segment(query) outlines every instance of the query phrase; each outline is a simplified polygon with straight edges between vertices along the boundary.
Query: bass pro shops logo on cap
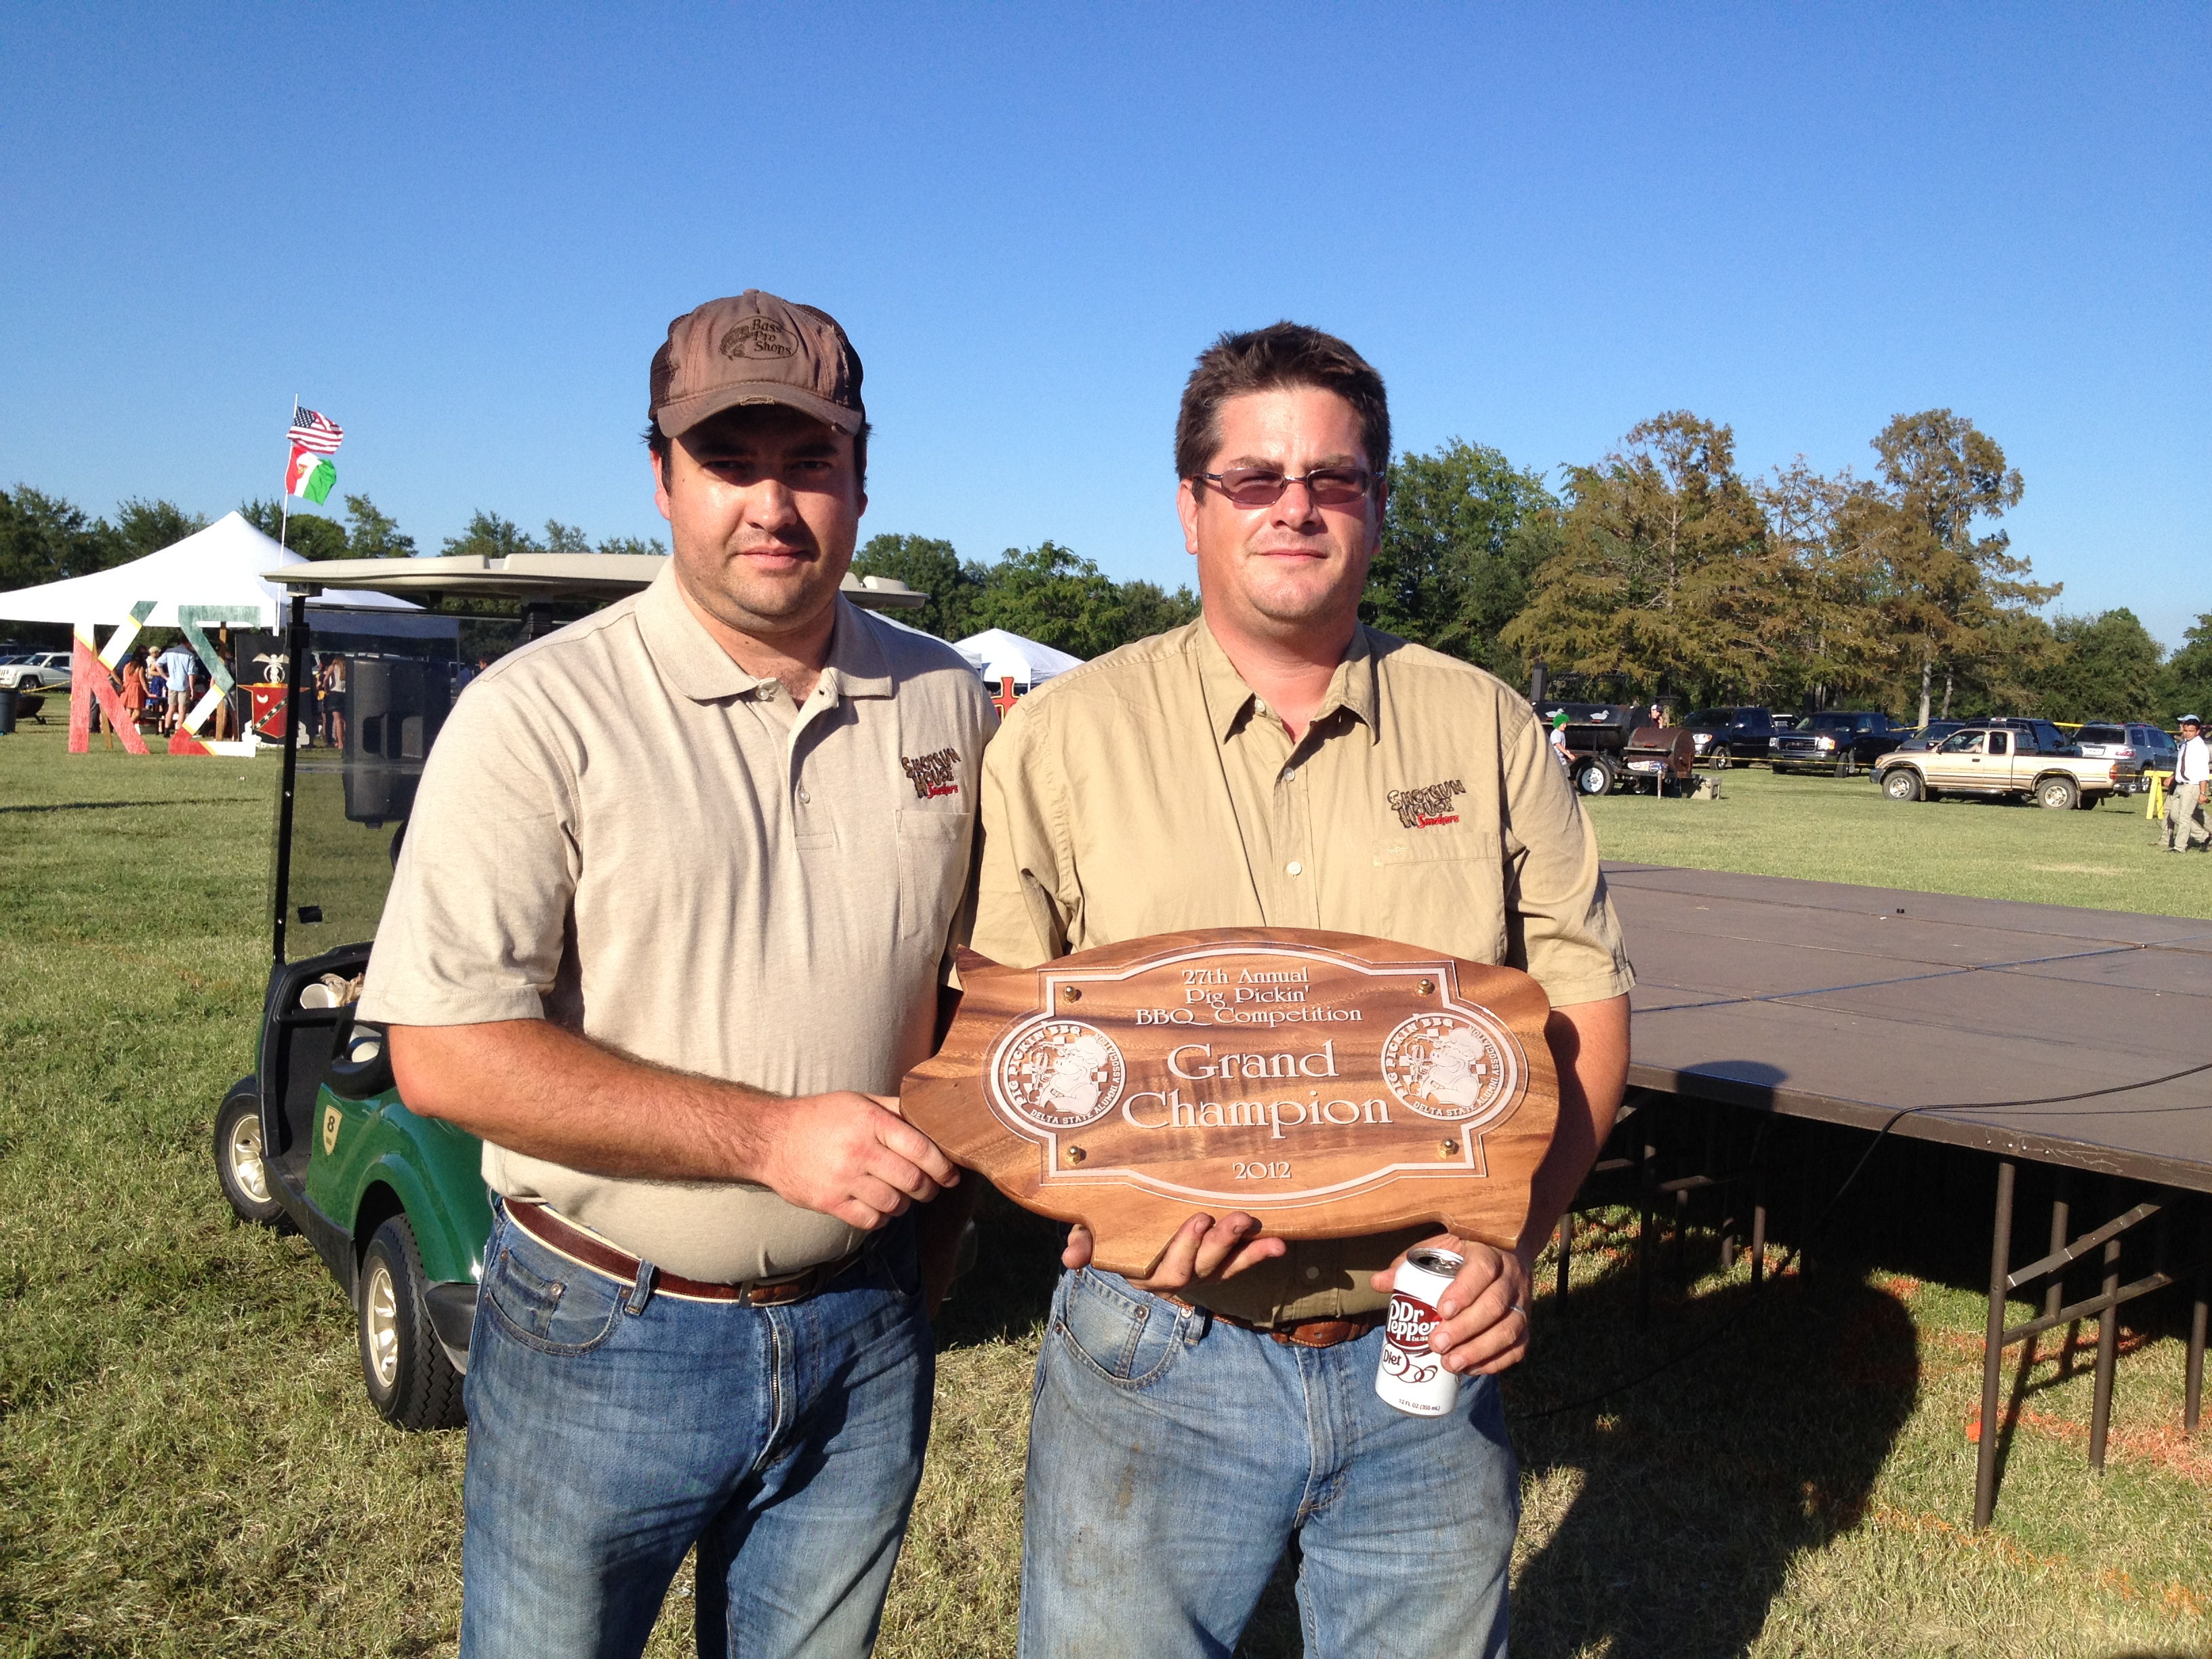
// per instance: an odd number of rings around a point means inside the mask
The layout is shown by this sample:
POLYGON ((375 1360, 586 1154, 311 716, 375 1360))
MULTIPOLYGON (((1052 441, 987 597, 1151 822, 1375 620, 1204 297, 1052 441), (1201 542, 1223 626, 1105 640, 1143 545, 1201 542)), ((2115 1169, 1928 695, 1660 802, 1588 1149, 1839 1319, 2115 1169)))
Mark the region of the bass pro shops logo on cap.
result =
POLYGON ((764 360, 789 358, 797 355, 799 345, 787 325, 776 317, 757 315, 743 319, 727 329, 721 336, 717 348, 724 358, 764 360))

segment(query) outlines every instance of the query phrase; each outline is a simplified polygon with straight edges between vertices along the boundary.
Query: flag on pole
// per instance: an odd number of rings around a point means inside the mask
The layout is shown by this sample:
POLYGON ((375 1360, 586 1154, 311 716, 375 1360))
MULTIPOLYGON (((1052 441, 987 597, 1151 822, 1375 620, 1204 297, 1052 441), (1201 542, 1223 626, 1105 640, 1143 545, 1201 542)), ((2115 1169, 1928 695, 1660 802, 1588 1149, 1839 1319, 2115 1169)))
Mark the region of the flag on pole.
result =
POLYGON ((299 496, 319 505, 326 501, 335 483, 335 467, 330 460, 296 443, 292 449, 287 482, 287 495, 299 496))
POLYGON ((343 441, 343 428, 318 412, 301 407, 295 411, 289 435, 296 450, 303 449, 319 455, 333 454, 343 441))

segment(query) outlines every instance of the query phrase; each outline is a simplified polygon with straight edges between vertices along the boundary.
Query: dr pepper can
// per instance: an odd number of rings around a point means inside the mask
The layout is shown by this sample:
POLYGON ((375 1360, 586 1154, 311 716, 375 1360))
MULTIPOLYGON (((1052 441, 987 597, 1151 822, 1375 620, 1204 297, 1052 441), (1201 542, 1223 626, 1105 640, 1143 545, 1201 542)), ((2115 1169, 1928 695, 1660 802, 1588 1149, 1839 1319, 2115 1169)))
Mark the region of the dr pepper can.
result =
POLYGON ((1407 1414, 1434 1418, 1451 1412, 1455 1403, 1461 1380, 1429 1346, 1430 1335, 1439 1318, 1436 1303, 1464 1265, 1464 1257, 1447 1250, 1428 1248, 1410 1250, 1394 1279, 1376 1391, 1386 1403, 1407 1414))

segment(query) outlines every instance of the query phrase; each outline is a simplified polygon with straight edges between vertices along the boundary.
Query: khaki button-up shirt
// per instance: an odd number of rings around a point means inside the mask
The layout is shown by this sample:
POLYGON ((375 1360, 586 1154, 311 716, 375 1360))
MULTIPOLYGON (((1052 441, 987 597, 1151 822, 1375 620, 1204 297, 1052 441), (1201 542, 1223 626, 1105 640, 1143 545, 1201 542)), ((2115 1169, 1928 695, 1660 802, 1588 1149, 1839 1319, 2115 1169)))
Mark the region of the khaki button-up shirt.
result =
MULTIPOLYGON (((1053 680, 1016 706, 987 758, 983 783, 984 844, 974 948, 1015 967, 1150 934, 1198 927, 1285 926, 1358 933, 1526 970, 1558 1006, 1604 1000, 1626 993, 1633 978, 1601 876, 1595 837, 1524 697, 1482 670, 1370 629, 1358 629, 1317 713, 1298 741, 1242 680, 1203 621, 1121 649, 1053 680)), ((1285 1257, 1193 1295, 1213 1310, 1262 1324, 1351 1315, 1384 1305, 1367 1279, 1427 1229, 1364 1238, 1293 1243, 1285 1257)))
MULTIPOLYGON (((363 1018, 430 1026, 544 1017, 647 1061, 789 1096, 846 1089, 889 1095, 930 1049, 938 989, 968 895, 980 762, 996 716, 975 674, 946 645, 869 617, 840 599, 825 669, 800 707, 778 682, 746 674, 708 634, 665 573, 648 589, 503 659, 468 686, 428 757, 367 975, 363 1018)), ((598 1176, 486 1143, 483 1173, 498 1193, 541 1200, 629 1252, 686 1277, 726 1283, 780 1275, 842 1255, 863 1237, 838 1218, 797 1207, 753 1183, 680 1183, 598 1176)))

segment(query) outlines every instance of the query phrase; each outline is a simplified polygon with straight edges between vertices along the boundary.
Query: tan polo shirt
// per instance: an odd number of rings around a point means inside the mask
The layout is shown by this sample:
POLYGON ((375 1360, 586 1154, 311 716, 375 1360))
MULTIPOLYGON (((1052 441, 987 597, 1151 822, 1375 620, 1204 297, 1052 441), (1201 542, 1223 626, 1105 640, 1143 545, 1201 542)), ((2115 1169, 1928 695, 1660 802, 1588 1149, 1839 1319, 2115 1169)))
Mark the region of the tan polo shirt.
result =
MULTIPOLYGON (((742 671, 687 609, 669 573, 645 591, 502 659, 465 688, 428 757, 369 966, 360 1012, 374 1020, 431 1026, 544 1017, 650 1062, 792 1096, 843 1088, 890 1095, 929 1049, 939 986, 969 893, 980 763, 996 715, 977 678, 947 645, 870 617, 840 599, 826 666, 812 695, 797 709, 781 685, 742 671)), ((784 1274, 845 1254, 862 1235, 750 1183, 674 1183, 592 1176, 486 1144, 483 1178, 503 1195, 539 1199, 628 1250, 683 1276, 725 1282, 784 1274)))
MULTIPOLYGON (((1121 649, 1052 680, 1015 707, 989 755, 983 781, 984 842, 974 948, 1017 967, 1141 936, 1194 927, 1282 926, 1354 932, 1528 970, 1559 1006, 1606 1000, 1628 991, 1633 977, 1600 873, 1595 837, 1524 697, 1473 665, 1363 627, 1301 741, 1252 694, 1202 621, 1121 649)), ((1366 1238, 1294 1243, 1285 1258, 1200 1291, 1195 1300, 1259 1323, 1352 1314, 1383 1306, 1366 1277, 1432 1228, 1366 1238)))

